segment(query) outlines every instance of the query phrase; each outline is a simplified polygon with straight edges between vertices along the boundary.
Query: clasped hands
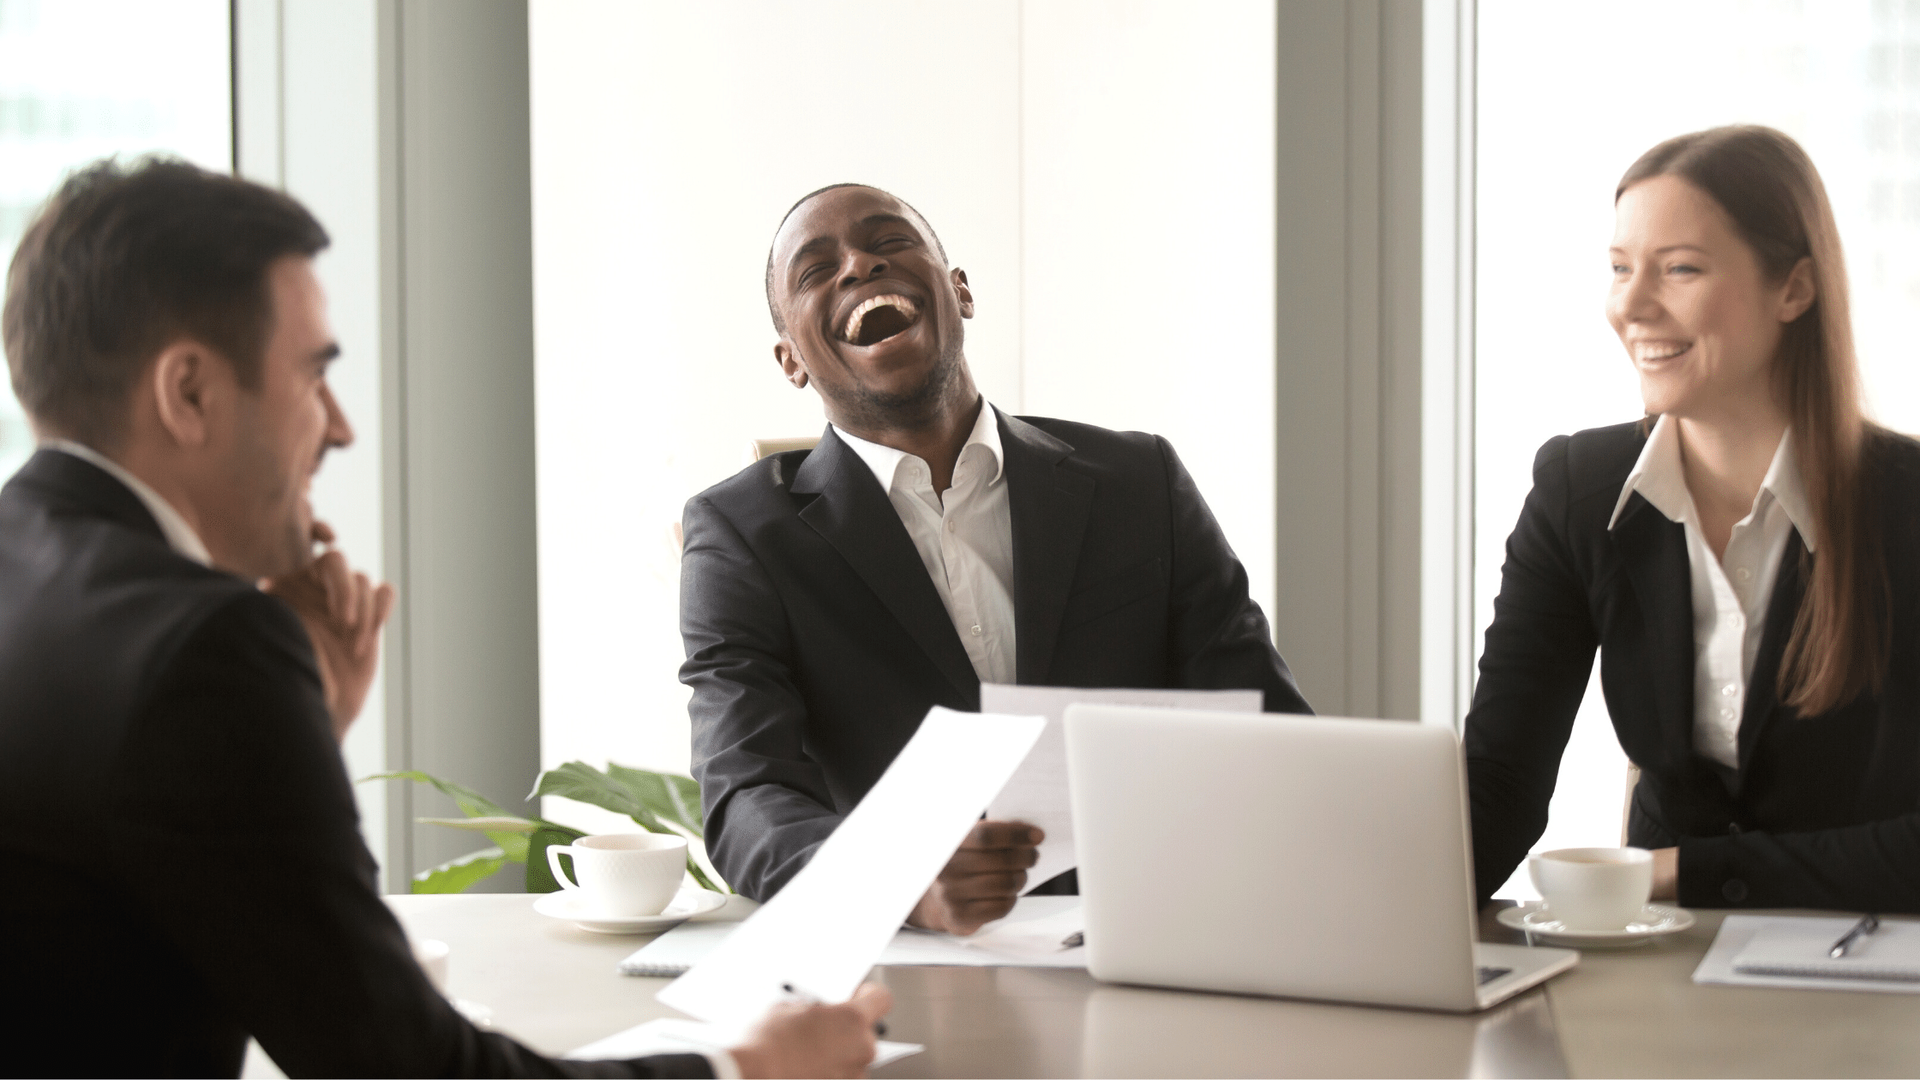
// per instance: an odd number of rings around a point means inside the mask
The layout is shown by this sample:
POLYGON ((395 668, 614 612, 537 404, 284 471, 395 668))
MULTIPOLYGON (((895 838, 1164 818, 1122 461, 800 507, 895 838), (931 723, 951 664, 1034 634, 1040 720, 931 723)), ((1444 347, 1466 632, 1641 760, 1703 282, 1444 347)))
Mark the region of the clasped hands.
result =
POLYGON ((311 540, 325 549, 316 557, 291 573, 261 582, 262 589, 287 603, 299 617, 311 640, 335 737, 342 740, 362 709, 378 666, 380 635, 394 604, 394 590, 390 584, 373 585, 366 574, 353 571, 342 554, 332 546, 336 534, 325 522, 314 521, 311 540))
POLYGON ((1045 839, 1043 830, 1021 822, 977 821, 935 881, 914 908, 907 921, 912 926, 964 936, 1009 913, 1027 883, 1027 872, 1038 860, 1037 846, 1045 839))

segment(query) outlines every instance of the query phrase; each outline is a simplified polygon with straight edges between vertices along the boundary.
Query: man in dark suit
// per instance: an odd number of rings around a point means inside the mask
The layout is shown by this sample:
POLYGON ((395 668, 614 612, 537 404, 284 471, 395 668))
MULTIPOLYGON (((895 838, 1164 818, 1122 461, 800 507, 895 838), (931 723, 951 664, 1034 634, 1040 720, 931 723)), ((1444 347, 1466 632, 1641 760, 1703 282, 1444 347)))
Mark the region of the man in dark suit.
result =
MULTIPOLYGON (((683 522, 682 626, 688 654, 681 677, 692 689, 694 772, 702 786, 711 856, 734 888, 762 899, 782 888, 883 773, 932 705, 977 711, 982 681, 1061 686, 1262 689, 1268 711, 1308 712, 1237 561, 1189 474, 1163 438, 1058 420, 1013 417, 991 407, 974 386, 963 351, 963 320, 973 317, 973 297, 964 270, 950 269, 935 231, 905 202, 869 186, 837 185, 802 198, 779 227, 767 263, 767 298, 779 336, 774 356, 792 385, 818 391, 830 424, 816 448, 773 455, 689 501, 683 522)), ((913 912, 914 925, 966 933, 1010 910, 1035 859, 1038 831, 1015 822, 981 822, 913 912)), ((1043 886, 1072 892, 1071 873, 1043 886)))
POLYGON ((166 161, 92 166, 67 182, 31 225, 9 269, 2 327, 13 385, 44 446, 0 492, 0 815, 13 824, 0 839, 8 875, 0 915, 10 932, 0 955, 0 983, 12 991, 0 1023, 7 1075, 237 1076, 250 1033, 290 1075, 714 1075, 857 1075, 873 1054, 871 1024, 887 1000, 871 990, 848 1005, 780 1010, 732 1054, 666 1056, 619 1062, 558 1062, 468 1023, 430 986, 379 893, 336 742, 357 715, 374 674, 392 592, 350 571, 339 552, 311 553, 332 534, 312 517, 306 492, 324 454, 353 438, 325 380, 337 351, 311 261, 328 242, 322 227, 290 197, 243 181, 166 161))

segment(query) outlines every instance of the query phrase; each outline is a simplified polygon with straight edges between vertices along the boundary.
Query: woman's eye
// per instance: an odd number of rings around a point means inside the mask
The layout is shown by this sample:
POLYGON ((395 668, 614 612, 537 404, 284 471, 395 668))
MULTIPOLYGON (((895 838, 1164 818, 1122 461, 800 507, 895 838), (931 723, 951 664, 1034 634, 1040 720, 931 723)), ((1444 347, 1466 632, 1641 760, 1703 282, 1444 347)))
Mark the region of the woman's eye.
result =
POLYGON ((1677 264, 1669 268, 1669 273, 1680 274, 1696 274, 1700 272, 1699 268, 1688 264, 1677 264))
POLYGON ((1611 265, 1612 273, 1617 276, 1628 274, 1631 269, 1623 264, 1615 263, 1611 265))

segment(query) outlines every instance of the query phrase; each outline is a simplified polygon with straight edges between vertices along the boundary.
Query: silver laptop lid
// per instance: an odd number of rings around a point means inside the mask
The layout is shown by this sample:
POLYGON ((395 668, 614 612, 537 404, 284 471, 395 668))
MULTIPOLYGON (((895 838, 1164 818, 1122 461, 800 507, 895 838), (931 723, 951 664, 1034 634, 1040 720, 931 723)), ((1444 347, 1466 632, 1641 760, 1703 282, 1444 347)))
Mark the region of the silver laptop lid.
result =
POLYGON ((1452 731, 1406 722, 1237 714, 1120 706, 1072 705, 1064 716, 1090 974, 1108 981, 1456 1010, 1476 1008, 1472 890, 1462 764, 1452 731))

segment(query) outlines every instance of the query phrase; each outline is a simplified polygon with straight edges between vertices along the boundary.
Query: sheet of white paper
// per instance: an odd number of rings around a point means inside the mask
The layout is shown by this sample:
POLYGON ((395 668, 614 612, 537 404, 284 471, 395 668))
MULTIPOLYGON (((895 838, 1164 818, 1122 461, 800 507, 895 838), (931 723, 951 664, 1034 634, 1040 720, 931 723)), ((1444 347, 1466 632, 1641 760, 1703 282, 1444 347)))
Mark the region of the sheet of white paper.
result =
POLYGON ((1853 917, 1810 917, 1729 915, 1723 922, 1712 945, 1693 974, 1693 982, 1758 987, 1914 994, 1920 992, 1920 983, 1879 980, 1851 980, 1826 977, 1788 977, 1743 974, 1734 970, 1733 964, 1759 931, 1769 926, 1797 925, 1809 933, 1827 934, 1829 941, 1836 940, 1858 920, 1853 917))
MULTIPOLYGON (((700 1052, 727 1048, 741 1042, 741 1031, 731 1027, 673 1018, 660 1018, 630 1028, 572 1051, 567 1057, 577 1060, 622 1060, 657 1054, 700 1052)), ((876 1054, 868 1068, 875 1068, 923 1051, 925 1045, 878 1040, 876 1054)))
POLYGON ((1046 834, 1036 866, 1028 871, 1029 886, 1037 886, 1077 866, 1067 781, 1066 752, 1062 716, 1067 706, 1077 703, 1134 705, 1232 712, 1260 712, 1264 699, 1259 690, 1097 689, 983 684, 981 690, 982 713, 1045 716, 1048 725, 1026 760, 987 809, 992 820, 1018 820, 1039 826, 1046 834))
MULTIPOLYGON (((1031 896, 1021 898, 1007 918, 986 925, 977 934, 966 938, 902 928, 877 959, 878 966, 1012 966, 1085 968, 1085 948, 1062 948, 1062 940, 1085 927, 1078 896, 1031 896)), ((739 924, 688 922, 670 930, 623 959, 616 968, 621 974, 648 977, 670 977, 682 974, 717 949, 739 924)))
POLYGON ((826 1002, 847 1001, 985 807, 1026 756, 1046 725, 1040 718, 959 713, 936 706, 877 783, 783 890, 760 908, 704 960, 659 993, 660 1001, 704 1021, 746 1023, 793 991, 826 1002))
POLYGON ((1009 917, 987 925, 967 938, 903 928, 879 959, 882 965, 919 966, 1041 967, 1085 969, 1085 947, 1065 947, 1062 942, 1070 935, 1084 930, 1084 915, 1077 896, 1022 897, 1009 917))

